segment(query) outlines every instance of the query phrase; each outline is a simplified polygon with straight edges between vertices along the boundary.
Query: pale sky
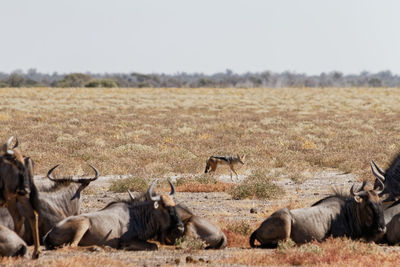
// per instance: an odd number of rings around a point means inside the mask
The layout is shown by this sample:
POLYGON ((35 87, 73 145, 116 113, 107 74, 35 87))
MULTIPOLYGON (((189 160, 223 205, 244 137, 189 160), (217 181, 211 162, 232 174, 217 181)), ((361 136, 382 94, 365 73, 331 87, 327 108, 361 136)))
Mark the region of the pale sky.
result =
POLYGON ((249 0, 245 1, 225 0, 145 0, 141 1, 127 0, 14 0, 0 2, 0 72, 10 72, 17 69, 27 70, 33 68, 46 73, 58 72, 129 73, 133 71, 144 73, 155 73, 200 72, 209 74, 230 69, 237 73, 269 71, 279 72, 287 70, 300 73, 315 74, 336 70, 349 74, 363 71, 378 72, 386 69, 400 75, 400 1, 344 0, 249 0))

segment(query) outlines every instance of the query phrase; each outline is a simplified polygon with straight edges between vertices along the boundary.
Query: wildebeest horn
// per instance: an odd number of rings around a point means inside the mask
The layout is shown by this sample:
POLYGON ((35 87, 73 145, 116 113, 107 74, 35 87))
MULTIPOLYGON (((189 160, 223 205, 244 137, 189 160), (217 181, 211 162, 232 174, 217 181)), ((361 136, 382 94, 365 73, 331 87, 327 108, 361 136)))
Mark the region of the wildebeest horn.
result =
POLYGON ((135 200, 135 198, 129 189, 127 190, 130 197, 133 202, 135 200))
POLYGON ((379 172, 381 171, 377 172, 379 171, 375 171, 377 170, 373 167, 376 166, 373 161, 371 162, 370 163, 371 169, 373 173, 378 180, 382 182, 385 181, 385 177, 379 172))
POLYGON ((51 176, 51 174, 55 168, 56 168, 61 164, 57 164, 48 171, 47 176, 51 181, 58 182, 69 182, 82 183, 87 184, 97 179, 99 175, 99 173, 97 169, 93 166, 90 163, 89 165, 95 172, 95 176, 92 178, 74 178, 68 177, 70 178, 57 179, 51 176))
POLYGON ((51 172, 52 174, 53 170, 57 168, 60 164, 58 164, 56 165, 49 170, 47 174, 47 178, 51 180, 52 181, 57 182, 61 180, 68 180, 66 179, 54 179, 56 178, 52 177, 51 172))
POLYGON ((12 149, 14 149, 18 147, 19 143, 17 136, 16 138, 16 142, 12 149))
POLYGON ((175 194, 175 188, 173 184, 170 180, 169 178, 168 181, 170 185, 171 189, 170 196, 174 196, 175 194))
POLYGON ((94 181, 98 178, 99 174, 98 170, 93 165, 89 164, 90 167, 94 170, 95 174, 96 175, 92 178, 86 178, 72 179, 73 183, 74 182, 83 183, 81 182, 88 183, 94 181))
POLYGON ((366 184, 366 181, 363 181, 361 188, 356 192, 354 192, 354 188, 355 184, 354 183, 350 190, 351 195, 354 196, 361 196, 366 194, 365 190, 364 192, 363 189, 366 184))
POLYGON ((375 193, 379 195, 380 194, 384 191, 384 182, 380 179, 378 177, 377 181, 378 179, 381 189, 379 190, 375 190, 374 188, 375 193))
POLYGON ((3 150, 6 154, 10 154, 10 155, 14 154, 14 151, 10 150, 9 151, 9 147, 14 137, 12 135, 3 146, 3 150))
POLYGON ((151 195, 153 194, 153 190, 155 185, 157 181, 158 180, 154 180, 150 186, 147 192, 148 196, 148 198, 152 200, 153 201, 159 201, 161 199, 159 195, 155 196, 151 195))
POLYGON ((373 159, 372 162, 376 169, 384 178, 384 179, 385 181, 385 177, 384 177, 385 173, 374 161, 373 159))

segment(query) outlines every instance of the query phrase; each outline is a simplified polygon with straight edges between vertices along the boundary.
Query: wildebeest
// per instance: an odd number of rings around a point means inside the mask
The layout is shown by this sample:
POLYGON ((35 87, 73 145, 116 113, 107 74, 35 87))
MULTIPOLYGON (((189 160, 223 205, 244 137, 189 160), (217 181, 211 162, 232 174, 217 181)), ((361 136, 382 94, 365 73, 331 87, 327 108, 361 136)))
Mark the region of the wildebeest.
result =
POLYGON ((34 251, 32 257, 34 258, 38 258, 40 252, 40 248, 38 228, 38 215, 35 204, 32 200, 37 197, 37 189, 33 181, 33 161, 28 157, 24 157, 17 147, 19 142, 12 148, 10 150, 10 145, 14 137, 11 137, 3 146, 2 153, 0 156, 0 199, 2 206, 6 205, 13 219, 15 232, 19 232, 23 224, 24 220, 17 207, 17 203, 21 206, 24 213, 28 219, 32 232, 32 237, 34 241, 34 251), (21 182, 29 184, 29 194, 25 194, 23 195, 18 192, 21 187, 21 182))
POLYGON ((184 233, 180 234, 175 232, 175 233, 170 232, 165 234, 165 243, 169 245, 174 244, 176 239, 183 236, 188 236, 200 239, 206 243, 206 249, 220 249, 226 247, 227 243, 227 239, 225 235, 219 227, 213 224, 207 220, 194 214, 186 205, 181 203, 176 205, 176 208, 179 215, 180 216, 185 228, 184 233))
MULTIPOLYGON (((62 178, 54 178, 51 173, 60 165, 56 165, 49 170, 46 177, 51 180, 50 184, 40 186, 40 185, 37 186, 38 190, 37 198, 33 199, 39 215, 39 237, 41 241, 44 235, 61 220, 67 217, 80 214, 80 209, 82 201, 80 195, 82 190, 86 188, 89 184, 97 179, 99 175, 98 170, 90 164, 89 166, 94 170, 95 174, 93 178, 70 177, 62 178)), ((0 223, 14 230, 13 222, 6 208, 0 208, 0 223)), ((33 244, 32 235, 27 221, 25 219, 25 225, 18 234, 29 244, 33 244)))
POLYGON ((27 246, 25 242, 13 231, 8 228, 8 227, 1 225, 0 226, 0 256, 24 256, 27 250, 27 246))
MULTIPOLYGON (((159 241, 168 245, 173 245, 177 238, 183 237, 184 235, 200 239, 206 243, 206 249, 220 249, 226 247, 227 243, 227 239, 225 235, 219 227, 213 224, 207 220, 196 215, 185 205, 182 203, 176 204, 176 209, 184 225, 184 232, 182 233, 176 231, 163 233, 162 237, 158 237, 158 241, 159 241)), ((133 194, 129 192, 132 201, 138 202, 142 202, 148 200, 148 193, 139 193, 133 194)), ((172 190, 171 194, 175 194, 175 190, 173 186, 171 186, 172 190)))
POLYGON ((395 157, 394 157, 390 165, 384 172, 373 160, 372 163, 376 169, 376 172, 372 166, 373 172, 377 179, 375 181, 375 185, 379 184, 378 178, 384 181, 385 188, 381 194, 381 196, 386 196, 381 200, 384 202, 392 202, 400 199, 400 153, 395 157))
POLYGON ((118 201, 110 203, 104 208, 98 211, 86 213, 76 216, 72 216, 65 219, 60 222, 46 234, 44 241, 46 248, 51 249, 66 244, 73 246, 105 245, 115 248, 122 248, 132 250, 153 250, 158 249, 156 245, 146 241, 167 231, 176 231, 183 232, 184 228, 181 220, 176 210, 175 203, 171 195, 159 195, 153 196, 154 181, 147 192, 149 201, 140 202, 130 201, 118 201))
POLYGON ((285 208, 277 211, 267 218, 257 230, 253 232, 250 238, 250 243, 251 247, 271 248, 276 247, 279 241, 291 238, 296 243, 304 243, 313 240, 323 240, 330 236, 337 237, 347 236, 354 239, 359 238, 364 238, 367 240, 375 240, 383 235, 385 231, 385 224, 382 205, 378 195, 380 194, 384 186, 382 182, 379 190, 375 189, 365 189, 365 181, 359 191, 354 193, 354 184, 350 190, 350 196, 346 196, 338 193, 327 197, 315 203, 310 207, 291 210, 285 208), (258 247, 255 243, 256 239, 261 243, 258 247))

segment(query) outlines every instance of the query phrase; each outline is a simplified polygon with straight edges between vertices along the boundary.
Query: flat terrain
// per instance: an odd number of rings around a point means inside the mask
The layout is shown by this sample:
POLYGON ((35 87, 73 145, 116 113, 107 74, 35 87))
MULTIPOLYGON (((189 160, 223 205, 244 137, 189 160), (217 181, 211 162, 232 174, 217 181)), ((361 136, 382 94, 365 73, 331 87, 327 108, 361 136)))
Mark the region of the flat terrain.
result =
MULTIPOLYGON (((233 187, 255 174, 281 188, 280 194, 269 199, 233 199, 229 189, 212 192, 177 192, 176 202, 184 202, 197 214, 203 216, 221 226, 228 235, 228 248, 220 251, 209 251, 163 246, 156 252, 127 252, 104 248, 66 248, 56 251, 43 251, 40 260, 20 259, 3 259, 0 263, 27 266, 43 265, 66 266, 118 266, 194 264, 229 265, 316 265, 393 266, 400 260, 397 247, 380 246, 356 241, 333 239, 321 244, 313 243, 299 247, 284 243, 278 250, 248 249, 248 236, 269 214, 281 207, 297 208, 307 206, 330 193, 332 186, 347 192, 354 182, 373 179, 368 163, 373 159, 384 168, 400 149, 400 88, 336 88, 314 89, 307 88, 257 89, 65 89, 44 88, 12 89, 0 89, 1 104, 0 109, 0 134, 4 143, 11 134, 18 137, 22 151, 33 158, 38 181, 54 164, 63 163, 56 175, 90 175, 89 162, 97 167, 102 176, 84 191, 83 211, 96 210, 117 197, 125 197, 127 193, 114 193, 109 186, 125 178, 151 180, 155 178, 190 179, 201 177, 207 158, 212 155, 246 154, 245 165, 238 167, 239 178, 234 181, 233 187)), ((212 177, 231 186, 228 168, 222 165, 212 177)))

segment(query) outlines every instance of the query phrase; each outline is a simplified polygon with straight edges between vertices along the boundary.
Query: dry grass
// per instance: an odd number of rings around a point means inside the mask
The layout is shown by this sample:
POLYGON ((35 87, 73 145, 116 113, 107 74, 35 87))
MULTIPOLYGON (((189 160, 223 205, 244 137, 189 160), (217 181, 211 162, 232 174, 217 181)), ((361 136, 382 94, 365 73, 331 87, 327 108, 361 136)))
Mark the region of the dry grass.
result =
POLYGON ((321 243, 317 242, 313 242, 299 246, 293 245, 289 240, 289 244, 281 244, 277 250, 265 250, 259 249, 255 250, 251 253, 248 251, 239 252, 223 260, 223 264, 239 264, 254 265, 291 266, 295 265, 310 266, 375 266, 396 266, 400 258, 399 252, 386 252, 385 254, 380 246, 370 243, 363 243, 363 242, 337 238, 330 238, 326 241, 321 243))
POLYGON ((52 166, 58 163, 64 163, 63 171, 67 174, 79 174, 88 169, 86 163, 92 163, 104 174, 131 174, 137 177, 151 177, 173 173, 203 173, 206 158, 214 154, 247 154, 246 164, 241 169, 266 169, 283 168, 285 174, 294 177, 299 170, 311 172, 329 167, 360 174, 363 178, 371 177, 368 162, 373 159, 385 166, 396 152, 400 150, 400 127, 397 122, 400 115, 400 90, 396 88, 384 88, 266 89, 84 89, 31 88, 19 89, 1 88, 0 93, 2 104, 0 111, 1 128, 0 135, 4 142, 11 134, 19 137, 22 150, 36 161, 36 173, 43 174, 52 166))

